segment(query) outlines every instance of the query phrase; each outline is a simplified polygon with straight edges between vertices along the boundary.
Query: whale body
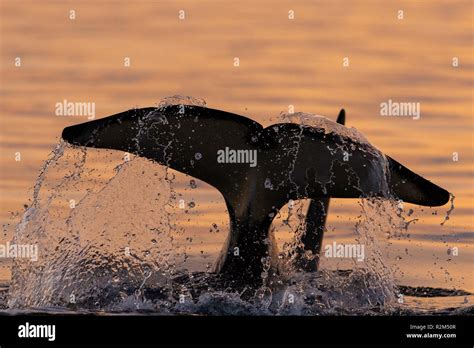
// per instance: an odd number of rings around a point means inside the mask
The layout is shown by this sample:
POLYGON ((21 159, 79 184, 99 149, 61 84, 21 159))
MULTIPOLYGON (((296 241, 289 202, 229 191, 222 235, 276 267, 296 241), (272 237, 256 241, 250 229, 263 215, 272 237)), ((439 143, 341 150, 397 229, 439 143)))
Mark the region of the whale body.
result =
POLYGON ((291 200, 311 199, 307 214, 306 231, 302 238, 304 249, 314 254, 314 262, 301 262, 301 268, 311 272, 316 269, 330 198, 350 198, 381 197, 426 206, 438 206, 446 204, 450 197, 449 192, 414 173, 370 144, 356 129, 344 127, 345 113, 341 111, 337 123, 322 117, 313 125, 290 123, 278 123, 265 128, 258 123, 246 117, 222 111, 194 105, 167 105, 167 106, 133 109, 111 116, 68 127, 63 130, 62 138, 73 145, 120 150, 141 156, 206 182, 219 190, 225 200, 230 218, 230 231, 226 243, 216 264, 216 272, 236 281, 251 283, 260 283, 266 258, 275 261, 276 246, 269 231, 272 222, 278 211, 291 200), (256 158, 255 164, 218 161, 218 152, 226 149, 233 149, 243 154, 254 151, 256 158))

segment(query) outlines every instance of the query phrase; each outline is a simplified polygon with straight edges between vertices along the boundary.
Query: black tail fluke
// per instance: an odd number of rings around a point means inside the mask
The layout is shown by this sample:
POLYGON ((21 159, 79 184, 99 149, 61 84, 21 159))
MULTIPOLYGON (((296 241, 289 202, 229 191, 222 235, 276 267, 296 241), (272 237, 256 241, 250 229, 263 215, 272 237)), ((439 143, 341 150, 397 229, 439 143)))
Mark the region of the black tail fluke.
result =
MULTIPOLYGON (((101 119, 65 128, 62 135, 64 140, 74 145, 131 152, 206 182, 220 191, 226 201, 231 222, 231 229, 221 255, 217 270, 243 282, 248 282, 249 276, 260 281, 265 266, 261 259, 274 254, 269 248, 268 237, 272 221, 277 212, 290 199, 311 199, 306 218, 306 224, 301 247, 297 252, 301 269, 312 271, 317 270, 329 205, 330 197, 343 198, 357 198, 371 196, 385 197, 394 195, 406 202, 428 206, 444 205, 449 199, 448 192, 417 175, 394 160, 384 155, 368 143, 362 143, 343 134, 336 134, 345 127, 337 127, 331 134, 323 132, 317 127, 308 127, 293 123, 281 123, 264 128, 258 123, 246 117, 217 110, 196 106, 171 105, 167 107, 135 109, 101 119), (219 160, 219 153, 229 150, 243 154, 242 160, 219 160), (349 144, 355 147, 349 162, 336 161, 343 155, 343 147, 349 144), (251 154, 255 154, 253 167, 249 161, 251 154), (385 157, 389 162, 389 173, 387 173, 385 157), (312 253, 313 259, 305 257, 308 252, 312 253), (330 179, 330 185, 320 185, 330 179)), ((343 108, 336 119, 339 124, 345 125, 345 112, 343 108)))
POLYGON ((404 202, 425 206, 441 206, 447 203, 450 198, 449 192, 425 179, 407 168, 398 162, 388 156, 385 157, 388 159, 389 165, 390 177, 388 181, 392 193, 404 202))

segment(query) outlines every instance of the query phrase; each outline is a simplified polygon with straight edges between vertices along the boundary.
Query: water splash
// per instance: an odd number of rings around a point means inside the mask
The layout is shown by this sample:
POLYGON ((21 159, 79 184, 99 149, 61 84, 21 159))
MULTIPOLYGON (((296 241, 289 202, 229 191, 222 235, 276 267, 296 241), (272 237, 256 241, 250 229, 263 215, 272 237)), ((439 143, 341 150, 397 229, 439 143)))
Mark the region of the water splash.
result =
POLYGON ((122 162, 116 153, 108 154, 104 151, 95 151, 89 155, 84 149, 76 150, 63 143, 54 150, 50 160, 45 163, 35 186, 33 204, 26 211, 21 222, 17 227, 14 242, 18 244, 37 244, 40 258, 37 262, 17 259, 14 263, 9 303, 10 307, 32 307, 57 305, 101 307, 103 302, 138 294, 144 282, 159 281, 161 285, 166 284, 162 275, 169 271, 169 262, 173 250, 166 215, 163 211, 168 201, 170 189, 166 179, 166 170, 140 158, 134 158, 129 162, 122 162), (109 161, 105 167, 101 165, 103 158, 109 161), (96 156, 100 156, 100 161, 94 162, 96 156), (65 173, 62 178, 57 179, 61 172, 65 173), (152 214, 156 210, 162 214, 152 214), (144 206, 143 201, 151 202, 144 206))
POLYGON ((360 144, 370 145, 369 141, 368 141, 363 134, 353 127, 347 127, 331 120, 324 116, 314 114, 310 113, 301 112, 289 113, 283 112, 279 114, 281 122, 295 123, 300 125, 313 127, 319 129, 323 132, 327 134, 331 133, 336 134, 342 137, 350 138, 351 140, 356 142, 360 144))
POLYGON ((439 224, 442 226, 444 226, 446 222, 450 219, 450 217, 453 212, 455 208, 454 203, 455 197, 451 192, 450 194, 450 207, 446 213, 446 214, 443 221, 439 224))

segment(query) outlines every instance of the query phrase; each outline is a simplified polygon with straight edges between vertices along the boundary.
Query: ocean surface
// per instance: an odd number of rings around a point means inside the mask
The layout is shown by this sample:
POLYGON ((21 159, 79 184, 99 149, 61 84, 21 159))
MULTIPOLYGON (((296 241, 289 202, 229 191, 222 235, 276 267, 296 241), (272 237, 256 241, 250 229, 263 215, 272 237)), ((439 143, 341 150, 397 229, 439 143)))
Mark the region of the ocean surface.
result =
MULTIPOLYGON (((0 244, 11 242, 20 222, 29 222, 29 233, 45 248, 39 262, 50 270, 50 279, 22 264, 30 277, 12 283, 12 259, 0 259, 0 306, 7 314, 22 311, 75 311, 230 314, 300 314, 455 313, 471 311, 474 290, 473 173, 473 137, 472 96, 473 72, 472 1, 366 1, 251 1, 227 2, 209 1, 168 3, 142 0, 131 7, 127 1, 77 2, 0 0, 0 98, 0 218, 2 225, 0 244), (124 164, 123 153, 88 149, 87 154, 59 143, 63 127, 87 121, 87 116, 55 116, 56 104, 66 101, 95 103, 96 119, 136 107, 156 106, 164 97, 176 95, 205 99, 207 106, 247 116, 267 126, 280 121, 282 113, 293 111, 323 115, 334 121, 341 107, 346 110, 346 126, 358 128, 377 149, 454 194, 454 210, 449 206, 430 208, 404 204, 403 218, 410 222, 407 229, 369 229, 374 218, 382 227, 394 213, 390 209, 374 207, 368 213, 364 201, 332 199, 323 247, 332 243, 356 243, 361 237, 358 222, 367 223, 363 236, 377 239, 374 248, 380 257, 371 272, 349 274, 339 271, 357 268, 354 260, 323 258, 318 275, 292 274, 289 279, 299 279, 300 288, 291 283, 246 296, 218 288, 203 292, 203 273, 211 269, 228 232, 228 219, 223 198, 213 187, 174 171, 171 183, 165 180, 163 167, 137 158, 124 164), (122 264, 113 255, 131 240, 146 254, 167 265, 169 273, 155 279, 146 273, 121 274, 122 264), (380 104, 389 101, 420 103, 421 118, 380 116, 380 104), (112 304, 93 292, 112 282, 137 284, 142 293, 116 295, 121 299, 112 304), (88 242, 86 252, 63 262, 56 249, 71 234, 88 242), (64 298, 53 300, 56 293, 100 299, 94 304, 82 302, 72 307, 64 298), (298 307, 283 305, 289 293, 298 293, 307 301, 298 307), (120 279, 98 279, 109 270, 100 266, 112 262, 120 279), (82 274, 77 267, 83 261, 98 273, 82 274), (155 197, 159 193, 175 197, 171 204, 155 197), (354 289, 354 295, 338 296, 337 289, 354 289), (169 293, 153 287, 165 279, 169 293), (98 280, 89 288, 77 285, 89 279, 98 280), (62 280, 61 275, 77 272, 80 276, 62 280), (72 214, 70 199, 80 202, 72 214), (71 216, 75 226, 73 232, 66 222, 71 216), (40 294, 33 294, 37 284, 43 284, 40 294), (184 303, 179 302, 179 294, 186 294, 184 303), (187 290, 175 290, 185 282, 187 290), (130 58, 130 66, 123 66, 126 58, 130 58), (153 231, 160 231, 158 238, 152 236, 153 231), (187 208, 178 207, 181 199, 187 208), (197 278, 182 280, 194 274, 197 278)), ((286 206, 275 222, 275 233, 281 251, 292 241, 295 225, 289 227, 282 222, 289 212, 286 206)))

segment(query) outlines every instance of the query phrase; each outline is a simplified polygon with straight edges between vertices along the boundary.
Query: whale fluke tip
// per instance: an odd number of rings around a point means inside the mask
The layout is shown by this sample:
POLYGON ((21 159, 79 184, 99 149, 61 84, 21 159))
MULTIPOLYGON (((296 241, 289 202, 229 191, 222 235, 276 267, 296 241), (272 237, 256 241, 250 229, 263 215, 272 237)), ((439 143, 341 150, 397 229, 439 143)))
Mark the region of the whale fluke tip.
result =
POLYGON ((398 162, 386 155, 389 164, 390 174, 389 184, 392 191, 397 197, 406 202, 423 206, 428 206, 432 207, 445 205, 450 200, 450 193, 446 190, 436 185, 413 172, 398 162))

